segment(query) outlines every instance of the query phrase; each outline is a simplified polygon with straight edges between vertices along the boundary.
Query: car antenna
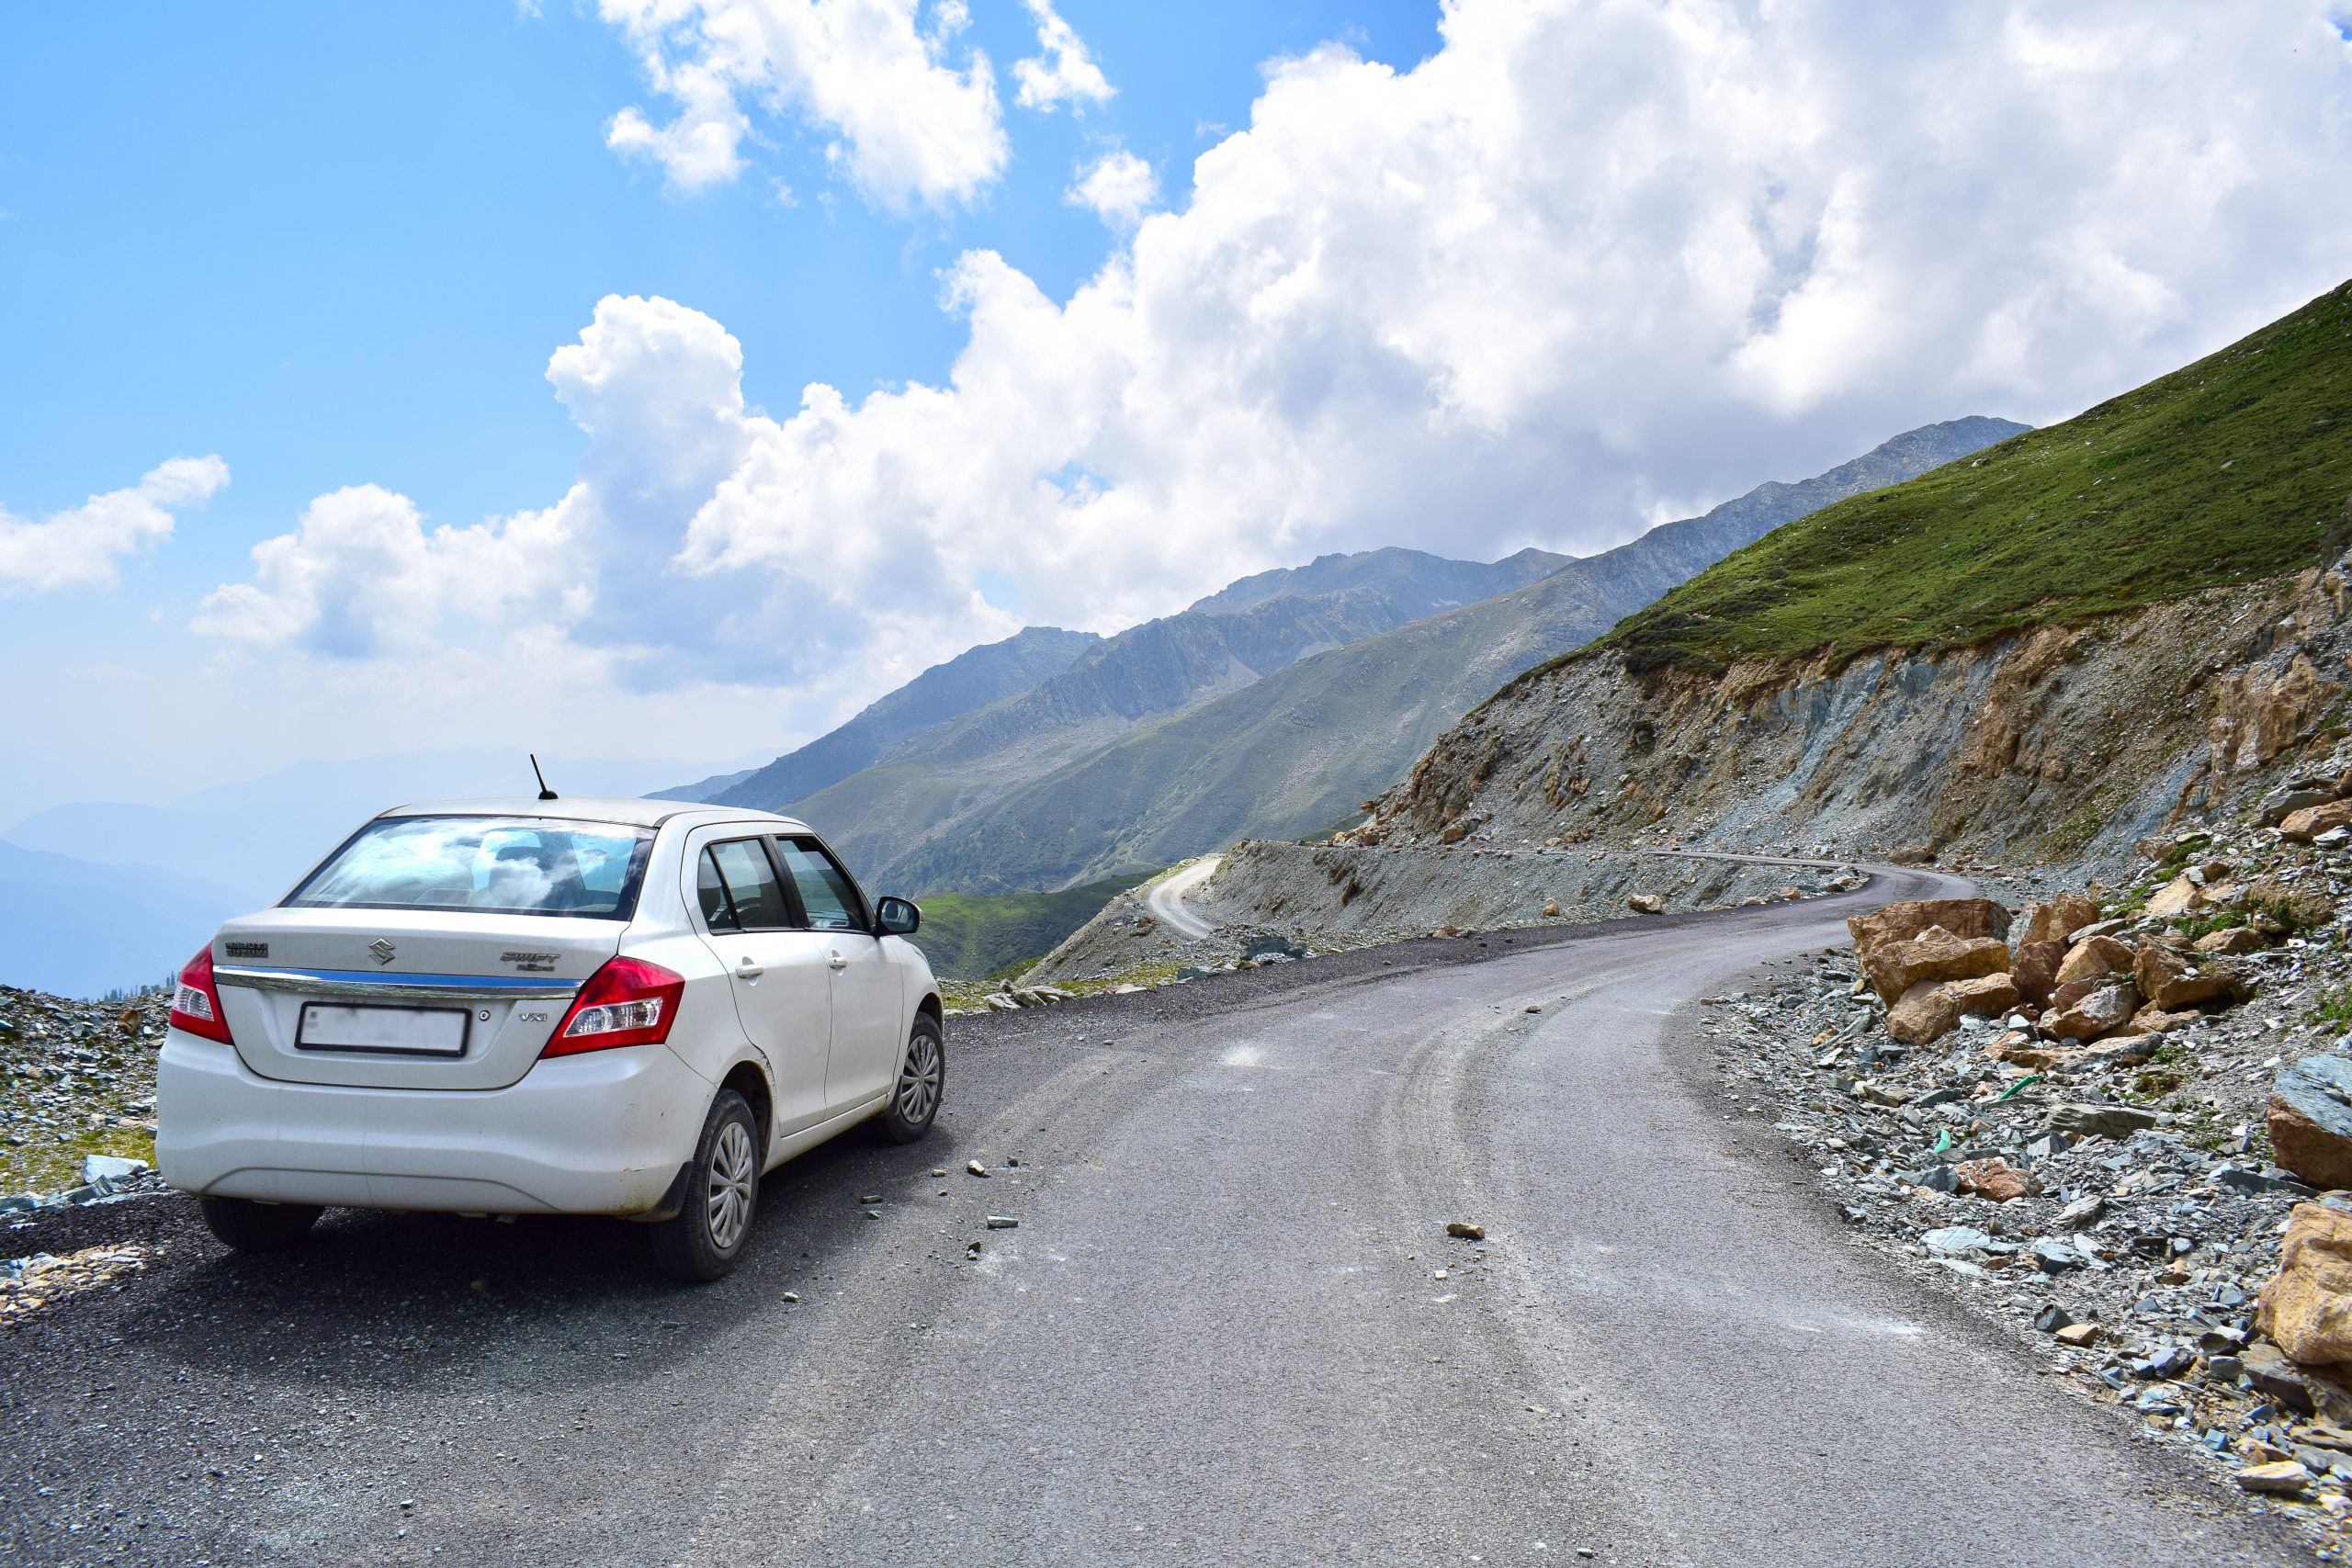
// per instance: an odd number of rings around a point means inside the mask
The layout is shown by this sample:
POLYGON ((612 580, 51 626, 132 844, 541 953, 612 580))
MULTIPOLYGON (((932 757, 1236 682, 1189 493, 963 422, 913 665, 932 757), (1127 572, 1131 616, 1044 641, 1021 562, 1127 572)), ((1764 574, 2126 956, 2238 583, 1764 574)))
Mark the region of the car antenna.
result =
POLYGON ((553 801, 559 799, 557 793, 548 786, 535 753, 528 756, 540 786, 537 798, 542 801, 553 801))

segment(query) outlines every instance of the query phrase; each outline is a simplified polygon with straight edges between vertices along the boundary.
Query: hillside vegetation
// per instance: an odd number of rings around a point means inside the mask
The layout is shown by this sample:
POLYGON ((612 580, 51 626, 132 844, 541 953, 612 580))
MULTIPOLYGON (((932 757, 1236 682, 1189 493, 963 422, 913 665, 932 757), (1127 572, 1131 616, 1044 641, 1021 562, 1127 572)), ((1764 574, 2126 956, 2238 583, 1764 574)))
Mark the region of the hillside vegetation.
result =
POLYGON ((2216 354, 2054 426, 2020 434, 1895 488, 1835 504, 1737 551, 1623 622, 1608 637, 1635 674, 1666 668, 1713 673, 1736 660, 1829 655, 1836 663, 1872 650, 1965 646, 2029 626, 2072 622, 2194 592, 2312 567, 2331 557, 2352 536, 2352 284, 2216 354))
POLYGON ((922 923, 914 940, 942 978, 981 979, 1018 962, 1041 956, 1091 919, 1115 896, 1147 881, 1157 872, 1145 872, 1056 892, 985 896, 934 894, 922 899, 922 923))

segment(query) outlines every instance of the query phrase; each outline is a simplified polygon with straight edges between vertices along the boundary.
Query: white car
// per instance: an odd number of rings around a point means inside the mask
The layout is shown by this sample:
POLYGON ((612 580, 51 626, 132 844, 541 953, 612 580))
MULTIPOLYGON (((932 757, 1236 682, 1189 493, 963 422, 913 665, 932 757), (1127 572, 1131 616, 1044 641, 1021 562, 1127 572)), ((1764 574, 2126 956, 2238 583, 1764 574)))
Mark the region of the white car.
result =
POLYGON ((681 1279, 715 1280, 735 1265, 748 1235, 763 1172, 869 1119, 894 1141, 921 1138, 938 1113, 944 1079, 944 1008, 927 961, 910 941, 921 914, 904 898, 868 902, 840 862, 803 823, 773 815, 662 801, 539 798, 401 807, 367 823, 273 908, 228 922, 181 974, 158 1066, 156 1150, 164 1179, 200 1197, 209 1227, 231 1247, 266 1251, 299 1241, 326 1205, 483 1213, 611 1214, 650 1223, 658 1263, 681 1279))

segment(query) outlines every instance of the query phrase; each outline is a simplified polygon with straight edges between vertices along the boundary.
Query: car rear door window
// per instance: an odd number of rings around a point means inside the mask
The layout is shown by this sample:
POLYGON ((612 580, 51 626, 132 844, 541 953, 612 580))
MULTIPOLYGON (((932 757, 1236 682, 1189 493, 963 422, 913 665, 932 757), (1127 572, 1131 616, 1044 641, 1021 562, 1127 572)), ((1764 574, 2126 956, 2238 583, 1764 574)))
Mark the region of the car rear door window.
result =
POLYGON ((782 887, 760 840, 747 839, 713 844, 706 852, 697 889, 707 926, 713 930, 773 930, 787 928, 795 924, 782 887))
POLYGON ((776 840, 774 844, 787 874, 792 880, 812 929, 832 931, 862 931, 869 929, 863 900, 854 882, 822 847, 812 840, 776 840))

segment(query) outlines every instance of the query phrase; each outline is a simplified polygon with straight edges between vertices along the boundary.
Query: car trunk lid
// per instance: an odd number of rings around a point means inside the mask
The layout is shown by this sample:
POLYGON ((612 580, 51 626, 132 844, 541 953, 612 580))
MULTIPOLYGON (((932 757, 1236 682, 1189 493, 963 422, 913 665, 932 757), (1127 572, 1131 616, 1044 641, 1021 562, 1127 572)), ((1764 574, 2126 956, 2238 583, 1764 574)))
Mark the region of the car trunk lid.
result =
POLYGON ((531 1069, 581 985, 617 952, 626 923, 615 919, 563 916, 305 908, 273 909, 231 921, 216 937, 211 954, 223 1012, 240 1057, 255 1074, 282 1081, 383 1088, 484 1089, 510 1086, 531 1069))

